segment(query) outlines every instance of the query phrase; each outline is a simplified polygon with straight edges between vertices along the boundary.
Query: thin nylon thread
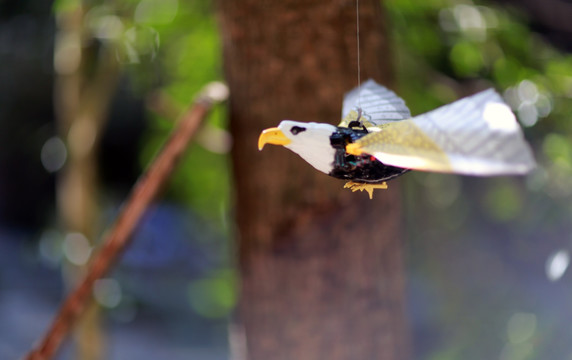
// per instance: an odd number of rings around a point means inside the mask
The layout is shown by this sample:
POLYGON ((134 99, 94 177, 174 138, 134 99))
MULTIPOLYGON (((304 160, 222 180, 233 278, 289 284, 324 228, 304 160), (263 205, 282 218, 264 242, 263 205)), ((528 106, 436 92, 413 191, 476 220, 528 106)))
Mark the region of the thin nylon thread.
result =
POLYGON ((360 55, 360 41, 359 14, 359 0, 356 0, 356 23, 357 55, 357 66, 358 88, 358 105, 361 110, 361 76, 360 55))

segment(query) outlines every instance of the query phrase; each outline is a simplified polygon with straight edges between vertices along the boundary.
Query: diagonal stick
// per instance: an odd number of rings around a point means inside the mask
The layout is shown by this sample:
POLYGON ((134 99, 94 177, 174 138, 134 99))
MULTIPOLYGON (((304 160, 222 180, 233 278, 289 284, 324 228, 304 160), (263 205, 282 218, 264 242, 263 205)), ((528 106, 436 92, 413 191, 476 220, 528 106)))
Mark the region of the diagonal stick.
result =
POLYGON ((127 201, 121 211, 115 223, 108 233, 100 250, 93 258, 86 276, 73 292, 69 294, 61 306, 50 327, 36 347, 26 355, 25 360, 50 360, 57 351, 60 345, 84 311, 92 297, 92 290, 94 282, 108 273, 123 250, 129 245, 132 233, 139 222, 144 212, 157 195, 179 161, 192 137, 214 103, 225 100, 229 91, 223 83, 209 83, 203 90, 189 111, 184 114, 180 123, 145 173, 140 178, 135 185, 127 201))

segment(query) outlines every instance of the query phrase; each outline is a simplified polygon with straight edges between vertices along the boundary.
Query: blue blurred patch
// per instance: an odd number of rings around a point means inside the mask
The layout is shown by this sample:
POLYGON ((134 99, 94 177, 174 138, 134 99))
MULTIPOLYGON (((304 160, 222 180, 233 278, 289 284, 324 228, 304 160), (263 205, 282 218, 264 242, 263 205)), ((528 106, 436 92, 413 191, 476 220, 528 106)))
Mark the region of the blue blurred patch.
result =
POLYGON ((119 265, 122 269, 131 268, 146 268, 151 269, 176 267, 178 271, 195 274, 205 272, 221 265, 223 258, 223 248, 224 240, 222 235, 217 233, 211 226, 197 217, 194 213, 185 208, 170 204, 158 204, 148 209, 141 222, 134 233, 132 242, 124 254, 119 265))

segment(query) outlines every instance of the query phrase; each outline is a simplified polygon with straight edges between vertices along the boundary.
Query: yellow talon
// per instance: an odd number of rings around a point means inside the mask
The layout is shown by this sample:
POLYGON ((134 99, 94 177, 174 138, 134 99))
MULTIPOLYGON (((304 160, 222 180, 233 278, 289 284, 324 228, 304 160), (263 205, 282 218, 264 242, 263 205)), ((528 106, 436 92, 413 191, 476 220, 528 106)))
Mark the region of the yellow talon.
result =
POLYGON ((348 181, 344 186, 344 188, 348 188, 353 192, 360 190, 358 191, 367 191, 369 195, 369 198, 372 199, 373 197, 373 191, 376 189, 387 189, 388 187, 386 183, 386 182, 379 184, 357 183, 358 182, 348 181))

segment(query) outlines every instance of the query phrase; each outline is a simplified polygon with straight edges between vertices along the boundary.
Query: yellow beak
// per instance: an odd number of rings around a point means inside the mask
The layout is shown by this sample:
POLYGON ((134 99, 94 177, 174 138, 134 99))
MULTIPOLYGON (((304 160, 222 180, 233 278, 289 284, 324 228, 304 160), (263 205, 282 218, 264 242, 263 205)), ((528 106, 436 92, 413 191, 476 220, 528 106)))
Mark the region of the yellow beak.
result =
POLYGON ((263 131, 260 136, 258 142, 258 146, 259 150, 262 150, 265 144, 282 145, 287 145, 291 143, 291 140, 287 138, 284 134, 280 129, 276 127, 277 128, 270 128, 263 131))

